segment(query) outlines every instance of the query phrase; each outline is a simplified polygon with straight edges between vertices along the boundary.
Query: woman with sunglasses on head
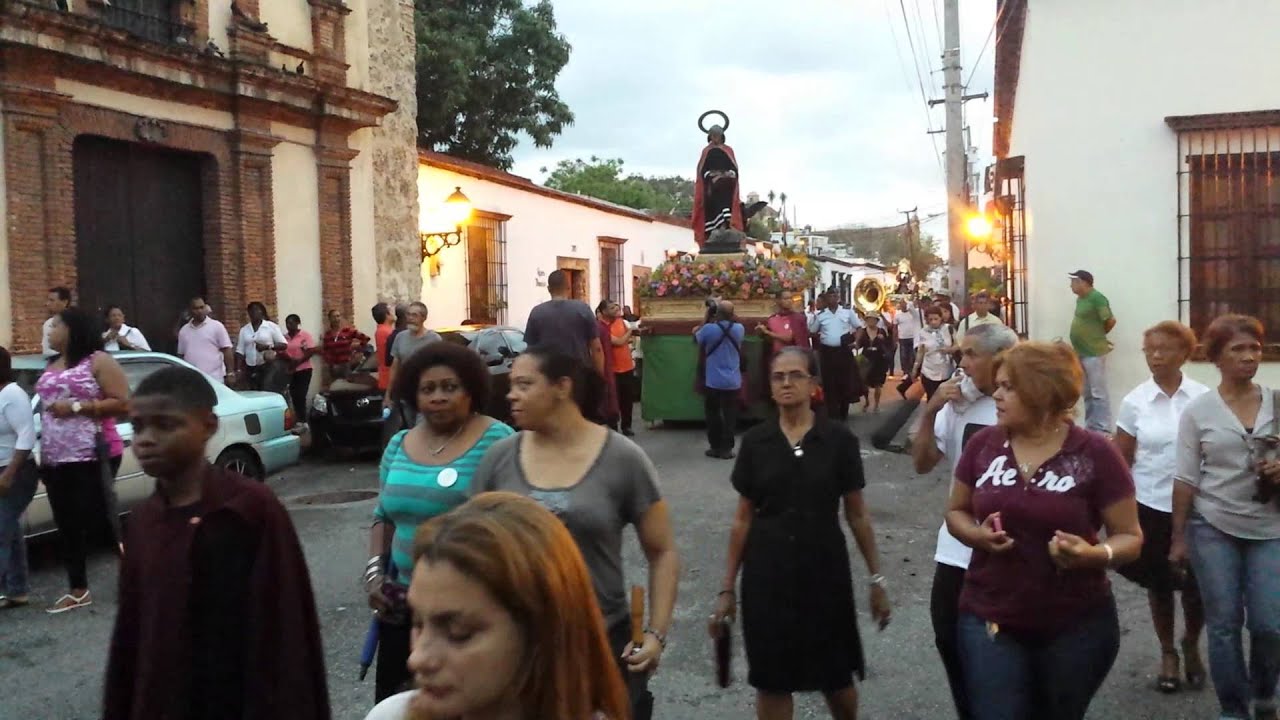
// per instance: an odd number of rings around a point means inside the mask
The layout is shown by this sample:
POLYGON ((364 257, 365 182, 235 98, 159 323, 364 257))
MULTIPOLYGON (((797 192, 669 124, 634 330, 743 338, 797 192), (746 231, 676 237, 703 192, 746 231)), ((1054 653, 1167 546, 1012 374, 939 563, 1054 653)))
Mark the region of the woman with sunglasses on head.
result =
POLYGON ((809 351, 788 346, 773 358, 770 374, 771 395, 778 408, 778 419, 761 423, 746 433, 730 479, 740 496, 729 541, 727 571, 712 624, 734 617, 737 594, 734 589, 741 569, 743 631, 751 684, 757 691, 756 715, 761 720, 790 720, 794 714, 793 692, 822 692, 835 720, 856 719, 858 699, 854 676, 863 678, 865 667, 857 625, 851 569, 839 517, 841 508, 870 574, 870 609, 881 630, 890 622, 890 607, 880 566, 871 519, 861 491, 865 484, 858 440, 845 424, 815 413, 809 403, 815 384, 815 358, 809 351))
POLYGON ((472 484, 473 492, 504 490, 529 496, 557 515, 566 525, 582 553, 590 571, 618 663, 635 707, 642 707, 650 698, 647 688, 648 676, 658 667, 672 621, 679 575, 679 562, 667 507, 659 491, 657 471, 643 450, 627 438, 587 419, 583 410, 599 408, 601 377, 580 358, 549 347, 532 347, 517 357, 512 365, 510 398, 512 415, 521 432, 494 445, 477 470, 472 484), (632 644, 632 624, 622 559, 623 531, 633 525, 648 564, 649 590, 648 622, 640 646, 632 644))
POLYGON ((413 630, 408 664, 416 689, 396 695, 377 706, 365 720, 630 720, 624 685, 611 667, 612 653, 586 565, 568 531, 553 515, 528 498, 510 493, 483 493, 448 514, 435 518, 418 529, 413 546, 413 580, 408 594, 413 630))
POLYGON ((395 403, 411 406, 424 421, 394 435, 384 450, 380 469, 381 489, 370 535, 370 558, 364 572, 365 591, 380 623, 375 697, 378 702, 400 691, 411 676, 404 663, 410 652, 410 633, 404 600, 413 567, 412 556, 414 534, 419 525, 462 504, 470 493, 476 468, 487 451, 496 442, 514 433, 508 425, 482 414, 488 396, 490 375, 481 357, 470 348, 453 343, 437 342, 422 346, 401 364, 389 392, 395 403))

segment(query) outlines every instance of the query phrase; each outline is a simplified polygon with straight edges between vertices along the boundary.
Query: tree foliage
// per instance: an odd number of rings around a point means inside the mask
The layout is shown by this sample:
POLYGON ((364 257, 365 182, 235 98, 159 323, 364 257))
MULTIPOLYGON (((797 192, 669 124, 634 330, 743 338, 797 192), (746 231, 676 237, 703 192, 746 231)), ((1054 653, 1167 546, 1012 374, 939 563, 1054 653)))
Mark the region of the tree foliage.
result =
POLYGON ((943 262, 938 255, 939 245, 937 240, 929 235, 920 233, 918 223, 910 226, 903 225, 883 227, 858 226, 841 228, 815 233, 828 237, 832 242, 846 245, 853 256, 874 260, 883 264, 894 266, 903 258, 907 259, 915 277, 922 278, 943 262))
POLYGON ((544 185, 548 187, 566 192, 583 194, 635 209, 688 217, 692 212, 694 181, 677 176, 650 177, 633 174, 627 175, 624 171, 624 161, 620 159, 602 159, 594 156, 587 160, 563 160, 551 171, 544 185))
POLYGON ((550 147, 555 137, 573 122, 573 114, 557 93, 555 80, 570 58, 571 45, 557 30, 551 0, 540 0, 527 6, 523 0, 415 0, 415 25, 417 44, 418 145, 473 161, 508 169, 521 132, 530 136, 537 147, 550 147))

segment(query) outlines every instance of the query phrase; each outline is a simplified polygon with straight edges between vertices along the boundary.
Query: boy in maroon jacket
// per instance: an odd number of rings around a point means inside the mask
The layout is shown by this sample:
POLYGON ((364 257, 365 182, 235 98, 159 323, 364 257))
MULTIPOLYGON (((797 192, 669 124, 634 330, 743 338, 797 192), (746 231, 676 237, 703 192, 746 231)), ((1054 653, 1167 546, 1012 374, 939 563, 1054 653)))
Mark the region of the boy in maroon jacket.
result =
POLYGON ((301 547, 287 512, 266 486, 207 463, 204 446, 217 430, 216 393, 199 371, 175 367, 157 371, 142 382, 131 400, 134 450, 143 470, 156 479, 156 493, 132 513, 120 576, 119 610, 109 651, 103 720, 191 720, 262 719, 330 720, 324 661, 312 589, 301 547))

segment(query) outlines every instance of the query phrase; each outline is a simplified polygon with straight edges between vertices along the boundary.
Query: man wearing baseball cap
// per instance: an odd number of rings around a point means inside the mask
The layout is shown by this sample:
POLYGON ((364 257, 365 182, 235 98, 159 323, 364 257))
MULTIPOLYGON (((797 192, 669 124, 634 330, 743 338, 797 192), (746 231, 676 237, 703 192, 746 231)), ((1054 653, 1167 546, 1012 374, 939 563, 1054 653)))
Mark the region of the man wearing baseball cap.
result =
POLYGON ((1070 333, 1071 343, 1083 366, 1085 384, 1083 393, 1086 411, 1085 425, 1089 429, 1108 434, 1114 431, 1106 376, 1106 358, 1113 347, 1106 335, 1117 324, 1107 298, 1094 287, 1094 276, 1086 270, 1078 270, 1068 274, 1072 291, 1078 296, 1070 333))

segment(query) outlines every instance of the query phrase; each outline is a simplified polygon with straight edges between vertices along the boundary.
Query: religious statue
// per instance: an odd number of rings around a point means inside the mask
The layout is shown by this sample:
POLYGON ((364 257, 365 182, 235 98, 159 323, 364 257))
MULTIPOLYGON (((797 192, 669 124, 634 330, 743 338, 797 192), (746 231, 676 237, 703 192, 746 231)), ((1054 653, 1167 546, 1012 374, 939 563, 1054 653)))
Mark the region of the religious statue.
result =
POLYGON ((758 201, 747 207, 740 199, 738 166, 733 149, 725 141, 725 132, 729 125, 729 118, 722 112, 713 110, 705 113, 699 118, 698 127, 707 134, 707 143, 700 156, 696 173, 692 223, 696 241, 703 252, 714 253, 729 253, 740 252, 746 239, 746 221, 768 203, 758 201), (705 127, 705 121, 709 115, 719 115, 725 124, 705 127))
POLYGON ((897 282, 897 286, 895 294, 908 295, 915 293, 915 285, 914 278, 911 272, 909 261, 904 258, 898 263, 898 270, 896 278, 897 282))

